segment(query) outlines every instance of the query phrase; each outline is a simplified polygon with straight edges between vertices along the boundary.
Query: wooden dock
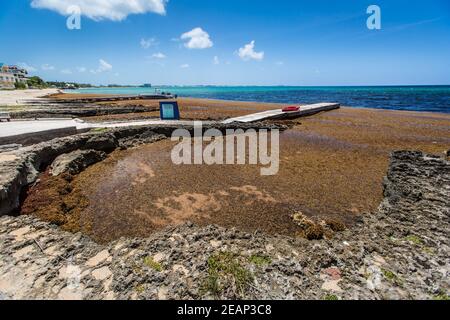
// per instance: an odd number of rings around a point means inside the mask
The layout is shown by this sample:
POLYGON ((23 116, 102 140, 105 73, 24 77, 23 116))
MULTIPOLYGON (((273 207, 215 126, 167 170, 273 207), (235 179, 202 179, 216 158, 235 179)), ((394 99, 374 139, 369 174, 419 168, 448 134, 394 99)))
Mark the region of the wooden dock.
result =
POLYGON ((268 120, 285 119, 289 119, 312 115, 320 112, 333 110, 340 108, 340 104, 336 103, 319 103, 317 104, 307 105, 301 106, 299 111, 289 112, 283 112, 281 108, 248 115, 234 118, 231 118, 224 121, 221 123, 227 124, 235 122, 249 123, 254 122, 268 120))

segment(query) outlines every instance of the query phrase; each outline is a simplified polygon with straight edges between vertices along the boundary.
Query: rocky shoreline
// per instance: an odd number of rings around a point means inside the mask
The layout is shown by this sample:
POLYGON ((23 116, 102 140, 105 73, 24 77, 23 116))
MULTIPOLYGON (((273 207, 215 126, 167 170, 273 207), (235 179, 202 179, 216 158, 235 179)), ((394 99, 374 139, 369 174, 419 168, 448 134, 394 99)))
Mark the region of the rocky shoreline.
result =
POLYGON ((169 228, 146 239, 122 239, 105 246, 97 244, 81 234, 70 234, 30 216, 0 218, 0 298, 11 299, 214 299, 448 299, 450 291, 449 274, 450 270, 448 233, 450 221, 450 163, 442 158, 418 152, 403 151, 393 153, 389 170, 384 185, 384 199, 377 212, 365 214, 354 228, 337 234, 333 239, 312 241, 279 236, 274 238, 257 232, 250 234, 214 226, 198 227, 190 224, 169 228))
POLYGON ((158 112, 160 109, 153 107, 147 107, 140 105, 114 106, 102 105, 103 106, 93 105, 87 105, 83 104, 79 105, 73 104, 69 106, 62 106, 59 104, 50 104, 30 106, 26 109, 18 112, 11 112, 10 115, 12 119, 53 118, 70 118, 107 116, 116 115, 137 114, 154 112, 158 112))

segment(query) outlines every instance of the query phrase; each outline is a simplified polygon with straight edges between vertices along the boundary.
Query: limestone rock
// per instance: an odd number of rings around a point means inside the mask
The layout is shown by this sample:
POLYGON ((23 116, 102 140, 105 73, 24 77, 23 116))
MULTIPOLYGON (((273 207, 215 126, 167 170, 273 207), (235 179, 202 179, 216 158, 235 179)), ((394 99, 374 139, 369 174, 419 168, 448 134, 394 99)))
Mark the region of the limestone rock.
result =
POLYGON ((51 174, 54 176, 58 176, 63 173, 68 173, 72 175, 78 174, 88 167, 92 165, 105 159, 106 157, 106 153, 101 151, 91 150, 78 150, 73 152, 59 156, 55 159, 51 166, 51 174))

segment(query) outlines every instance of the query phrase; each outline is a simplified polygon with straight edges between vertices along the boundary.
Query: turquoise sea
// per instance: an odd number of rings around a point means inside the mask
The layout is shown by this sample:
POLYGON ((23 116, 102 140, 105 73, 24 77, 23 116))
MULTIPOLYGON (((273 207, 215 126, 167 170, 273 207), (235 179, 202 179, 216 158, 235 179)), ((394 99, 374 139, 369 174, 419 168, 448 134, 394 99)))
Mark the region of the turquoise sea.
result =
POLYGON ((335 102, 341 103, 343 106, 369 108, 435 112, 450 113, 450 86, 376 86, 354 87, 308 87, 274 86, 267 87, 257 86, 156 86, 151 88, 135 87, 109 88, 104 87, 83 89, 75 91, 81 93, 110 94, 124 94, 128 95, 149 94, 155 93, 155 89, 176 94, 181 97, 189 97, 230 100, 243 101, 270 102, 290 104, 302 103, 335 102))

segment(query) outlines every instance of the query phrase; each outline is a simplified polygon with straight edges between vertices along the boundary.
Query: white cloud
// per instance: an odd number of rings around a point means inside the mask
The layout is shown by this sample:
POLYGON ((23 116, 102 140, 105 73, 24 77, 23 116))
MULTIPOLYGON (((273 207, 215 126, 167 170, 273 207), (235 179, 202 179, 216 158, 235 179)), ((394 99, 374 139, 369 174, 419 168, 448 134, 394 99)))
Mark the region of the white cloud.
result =
POLYGON ((217 65, 220 64, 220 61, 218 56, 214 56, 213 60, 213 64, 217 65))
POLYGON ((106 60, 100 59, 99 62, 99 67, 97 71, 100 72, 110 71, 113 68, 112 65, 105 61, 106 60))
POLYGON ((179 67, 185 69, 190 67, 189 64, 184 64, 179 67))
POLYGON ((282 61, 277 61, 275 64, 278 66, 284 66, 284 62, 282 61))
POLYGON ((84 67, 77 67, 77 71, 81 73, 83 73, 87 71, 88 70, 84 67))
POLYGON ((72 71, 69 69, 62 69, 61 72, 63 74, 67 74, 65 75, 72 74, 72 71))
POLYGON ((100 59, 99 61, 99 65, 97 69, 96 70, 92 69, 89 71, 94 74, 101 73, 105 72, 110 71, 113 69, 112 65, 105 61, 106 60, 100 59))
POLYGON ((36 72, 37 70, 36 68, 24 62, 22 62, 18 63, 18 65, 19 67, 24 69, 28 71, 29 72, 36 72))
POLYGON ((166 12, 165 7, 168 0, 85 0, 32 0, 31 4, 32 8, 47 9, 58 12, 60 15, 68 16, 68 8, 72 6, 78 6, 81 10, 82 15, 97 21, 105 19, 116 21, 120 21, 126 19, 128 15, 135 14, 143 14, 149 12, 165 15, 166 12))
POLYGON ((181 35, 181 40, 186 40, 188 41, 184 44, 186 48, 193 49, 205 49, 210 48, 214 45, 210 38, 209 34, 200 28, 196 28, 192 30, 181 35))
POLYGON ((142 38, 140 42, 141 47, 145 49, 147 49, 151 47, 152 46, 156 46, 158 44, 156 39, 155 38, 151 38, 147 39, 142 38))
POLYGON ((47 71, 51 71, 55 69, 55 67, 51 65, 47 64, 43 64, 41 67, 42 70, 47 71))
POLYGON ((251 41, 251 43, 247 44, 242 48, 239 49, 238 54, 241 59, 245 61, 253 60, 257 60, 260 61, 264 59, 264 52, 256 52, 254 51, 255 45, 255 41, 251 41))
POLYGON ((158 53, 156 53, 152 55, 152 58, 157 59, 165 59, 166 57, 166 55, 160 52, 158 53))

